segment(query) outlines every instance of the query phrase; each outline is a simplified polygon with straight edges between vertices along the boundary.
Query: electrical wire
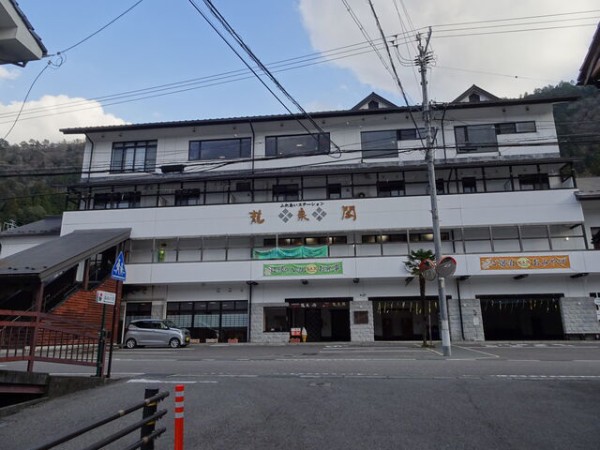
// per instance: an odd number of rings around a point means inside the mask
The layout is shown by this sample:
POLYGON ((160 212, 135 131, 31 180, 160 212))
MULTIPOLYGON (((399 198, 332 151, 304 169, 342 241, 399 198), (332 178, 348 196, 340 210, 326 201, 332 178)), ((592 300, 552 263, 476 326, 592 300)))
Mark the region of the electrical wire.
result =
MULTIPOLYGON (((394 75, 394 79, 398 86, 407 106, 409 105, 407 95, 400 79, 394 63, 391 54, 385 35, 382 28, 377 14, 373 5, 372 0, 368 0, 368 2, 375 20, 378 29, 383 42, 384 42, 388 58, 391 64, 394 75)), ((411 110, 409 108, 408 112, 415 127, 417 130, 419 128, 414 117, 411 110)), ((422 138, 419 133, 419 137, 422 147, 425 148, 425 145, 422 138)))
POLYGON ((145 0, 138 0, 138 1, 119 15, 97 30, 89 35, 78 42, 61 51, 57 52, 57 56, 63 54, 75 48, 84 43, 104 30, 128 13, 144 1, 145 0))
POLYGON ((34 79, 30 85, 22 102, 18 112, 12 124, 7 132, 2 139, 6 140, 13 130, 20 118, 24 108, 27 100, 33 88, 39 79, 46 70, 51 66, 52 62, 49 61, 34 79))
MULTIPOLYGON (((281 84, 269 70, 248 46, 212 3, 210 0, 203 0, 205 4, 213 15, 250 58, 271 81, 304 116, 318 132, 320 136, 324 131, 285 88, 281 84)), ((195 4, 194 0, 188 0, 189 2, 244 64, 283 107, 291 114, 293 114, 288 107, 275 93, 258 74, 254 69, 233 46, 209 19, 199 7, 195 4)), ((298 118, 298 122, 317 142, 320 137, 314 135, 298 118)), ((332 142, 333 145, 338 148, 336 144, 332 142)))
POLYGON ((44 57, 57 57, 56 61, 50 59, 46 65, 38 74, 30 85, 24 98, 14 121, 3 139, 6 140, 18 122, 24 109, 27 100, 33 88, 43 73, 50 67, 60 68, 65 61, 66 56, 65 55, 68 51, 82 44, 111 25, 145 0, 137 0, 139 1, 117 17, 105 25, 95 32, 73 45, 64 50, 58 52, 54 55, 47 55, 44 57))

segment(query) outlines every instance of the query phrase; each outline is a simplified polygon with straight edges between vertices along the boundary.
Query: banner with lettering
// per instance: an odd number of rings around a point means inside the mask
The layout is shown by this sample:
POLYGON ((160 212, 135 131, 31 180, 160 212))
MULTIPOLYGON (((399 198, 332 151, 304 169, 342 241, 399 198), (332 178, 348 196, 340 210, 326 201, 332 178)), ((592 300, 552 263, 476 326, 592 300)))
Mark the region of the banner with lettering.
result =
POLYGON ((555 269, 566 269, 570 268, 570 260, 568 255, 547 255, 543 256, 508 256, 486 257, 480 257, 480 266, 481 270, 532 270, 555 269))
POLYGON ((263 267, 263 276, 307 276, 330 275, 339 275, 343 274, 343 264, 340 260, 339 262, 325 263, 300 263, 278 264, 265 264, 263 267))
POLYGON ((313 258, 328 257, 328 246, 297 246, 299 247, 276 248, 265 250, 253 250, 253 259, 280 259, 289 258, 287 259, 296 258, 298 259, 303 258, 313 258))

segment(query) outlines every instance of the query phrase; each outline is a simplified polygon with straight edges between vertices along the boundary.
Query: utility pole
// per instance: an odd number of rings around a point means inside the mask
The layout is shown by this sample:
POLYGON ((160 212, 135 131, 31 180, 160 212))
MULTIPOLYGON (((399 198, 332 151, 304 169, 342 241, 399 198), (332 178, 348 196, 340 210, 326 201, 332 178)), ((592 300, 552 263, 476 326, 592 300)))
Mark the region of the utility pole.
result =
MULTIPOLYGON (((428 48, 432 32, 430 27, 424 47, 421 41, 421 33, 417 34, 418 47, 419 53, 416 60, 421 75, 422 97, 423 97, 422 110, 426 133, 426 160, 427 164, 431 206, 433 237, 436 260, 439 261, 442 255, 441 240, 437 199, 437 193, 434 161, 435 157, 433 149, 433 142, 430 107, 428 96, 426 73, 427 75, 427 66, 432 59, 432 55, 428 48)), ((437 279, 438 283, 438 288, 440 311, 440 327, 443 355, 446 356, 451 356, 451 346, 449 330, 447 305, 445 289, 445 279, 438 275, 437 279)))

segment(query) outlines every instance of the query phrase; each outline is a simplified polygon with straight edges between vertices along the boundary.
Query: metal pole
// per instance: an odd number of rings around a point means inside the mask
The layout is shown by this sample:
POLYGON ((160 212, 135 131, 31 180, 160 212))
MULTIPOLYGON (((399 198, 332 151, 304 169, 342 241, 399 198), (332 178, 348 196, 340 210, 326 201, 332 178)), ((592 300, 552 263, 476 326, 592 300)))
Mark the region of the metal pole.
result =
MULTIPOLYGON (((152 421, 143 425, 140 429, 140 439, 144 442, 144 438, 154 432, 156 424, 156 421, 152 421)), ((153 401, 146 405, 143 409, 143 419, 147 419, 156 413, 157 409, 157 401, 153 401)), ((144 398, 149 399, 155 396, 159 393, 159 389, 151 388, 146 388, 144 398)), ((154 442, 155 441, 151 440, 145 443, 141 446, 141 450, 154 450, 154 442)))
MULTIPOLYGON (((423 119, 425 124, 426 138, 426 156, 431 205, 432 223, 434 244, 436 259, 438 260, 442 257, 441 238, 438 210, 436 182, 434 160, 433 143, 431 125, 431 117, 429 105, 426 76, 427 70, 427 65, 431 59, 431 54, 428 54, 427 49, 431 35, 431 30, 430 28, 425 46, 421 45, 421 38, 420 34, 417 35, 419 55, 417 59, 420 68, 423 103, 423 119)), ((438 276, 438 289, 440 309, 440 327, 443 355, 446 356, 451 356, 451 346, 448 321, 448 315, 445 288, 445 279, 438 276)))
POLYGON ((37 286, 35 292, 35 310, 36 314, 34 318, 34 324, 33 331, 30 336, 29 344, 30 346, 30 350, 28 358, 27 368, 27 372, 33 372, 34 362, 36 358, 36 349, 40 326, 42 309, 43 305, 43 297, 44 287, 40 280, 37 286))
POLYGON ((97 355, 96 370, 96 377, 102 377, 103 373, 104 362, 105 356, 104 352, 105 344, 106 331, 105 330, 106 308, 106 304, 102 303, 102 311, 101 324, 99 338, 97 355))
POLYGON ((116 298, 114 306, 113 304, 112 316, 112 320, 110 332, 110 340, 109 355, 107 371, 106 377, 109 378, 111 377, 112 360, 113 354, 113 350, 115 342, 115 330, 117 318, 120 308, 120 303, 122 288, 122 282, 117 280, 116 283, 116 298))

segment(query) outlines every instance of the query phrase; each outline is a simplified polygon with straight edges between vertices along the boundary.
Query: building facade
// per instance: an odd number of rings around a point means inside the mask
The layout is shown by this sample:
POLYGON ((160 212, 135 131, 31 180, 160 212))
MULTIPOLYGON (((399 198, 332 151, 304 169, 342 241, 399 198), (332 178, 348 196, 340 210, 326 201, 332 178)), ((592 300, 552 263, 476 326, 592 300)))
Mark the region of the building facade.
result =
MULTIPOLYGON (((419 301, 418 283, 404 266, 410 251, 433 248, 430 192, 424 156, 424 131, 419 107, 398 107, 373 93, 351 109, 303 116, 284 115, 68 129, 65 134, 86 134, 82 182, 71 188, 69 198, 75 210, 63 215, 61 235, 78 230, 131 228, 121 318, 124 323, 139 317, 165 317, 191 330, 192 337, 202 342, 288 342, 291 328, 306 328, 309 341, 417 340, 425 326, 438 338, 437 283, 428 281, 425 316, 419 301)), ((446 280, 451 337, 455 341, 511 339, 553 339, 595 337, 600 333, 592 293, 600 292, 600 253, 595 252, 569 159, 560 158, 552 111, 553 103, 570 99, 501 100, 475 86, 450 103, 434 106, 435 166, 443 251, 458 261, 455 275, 446 280)))

